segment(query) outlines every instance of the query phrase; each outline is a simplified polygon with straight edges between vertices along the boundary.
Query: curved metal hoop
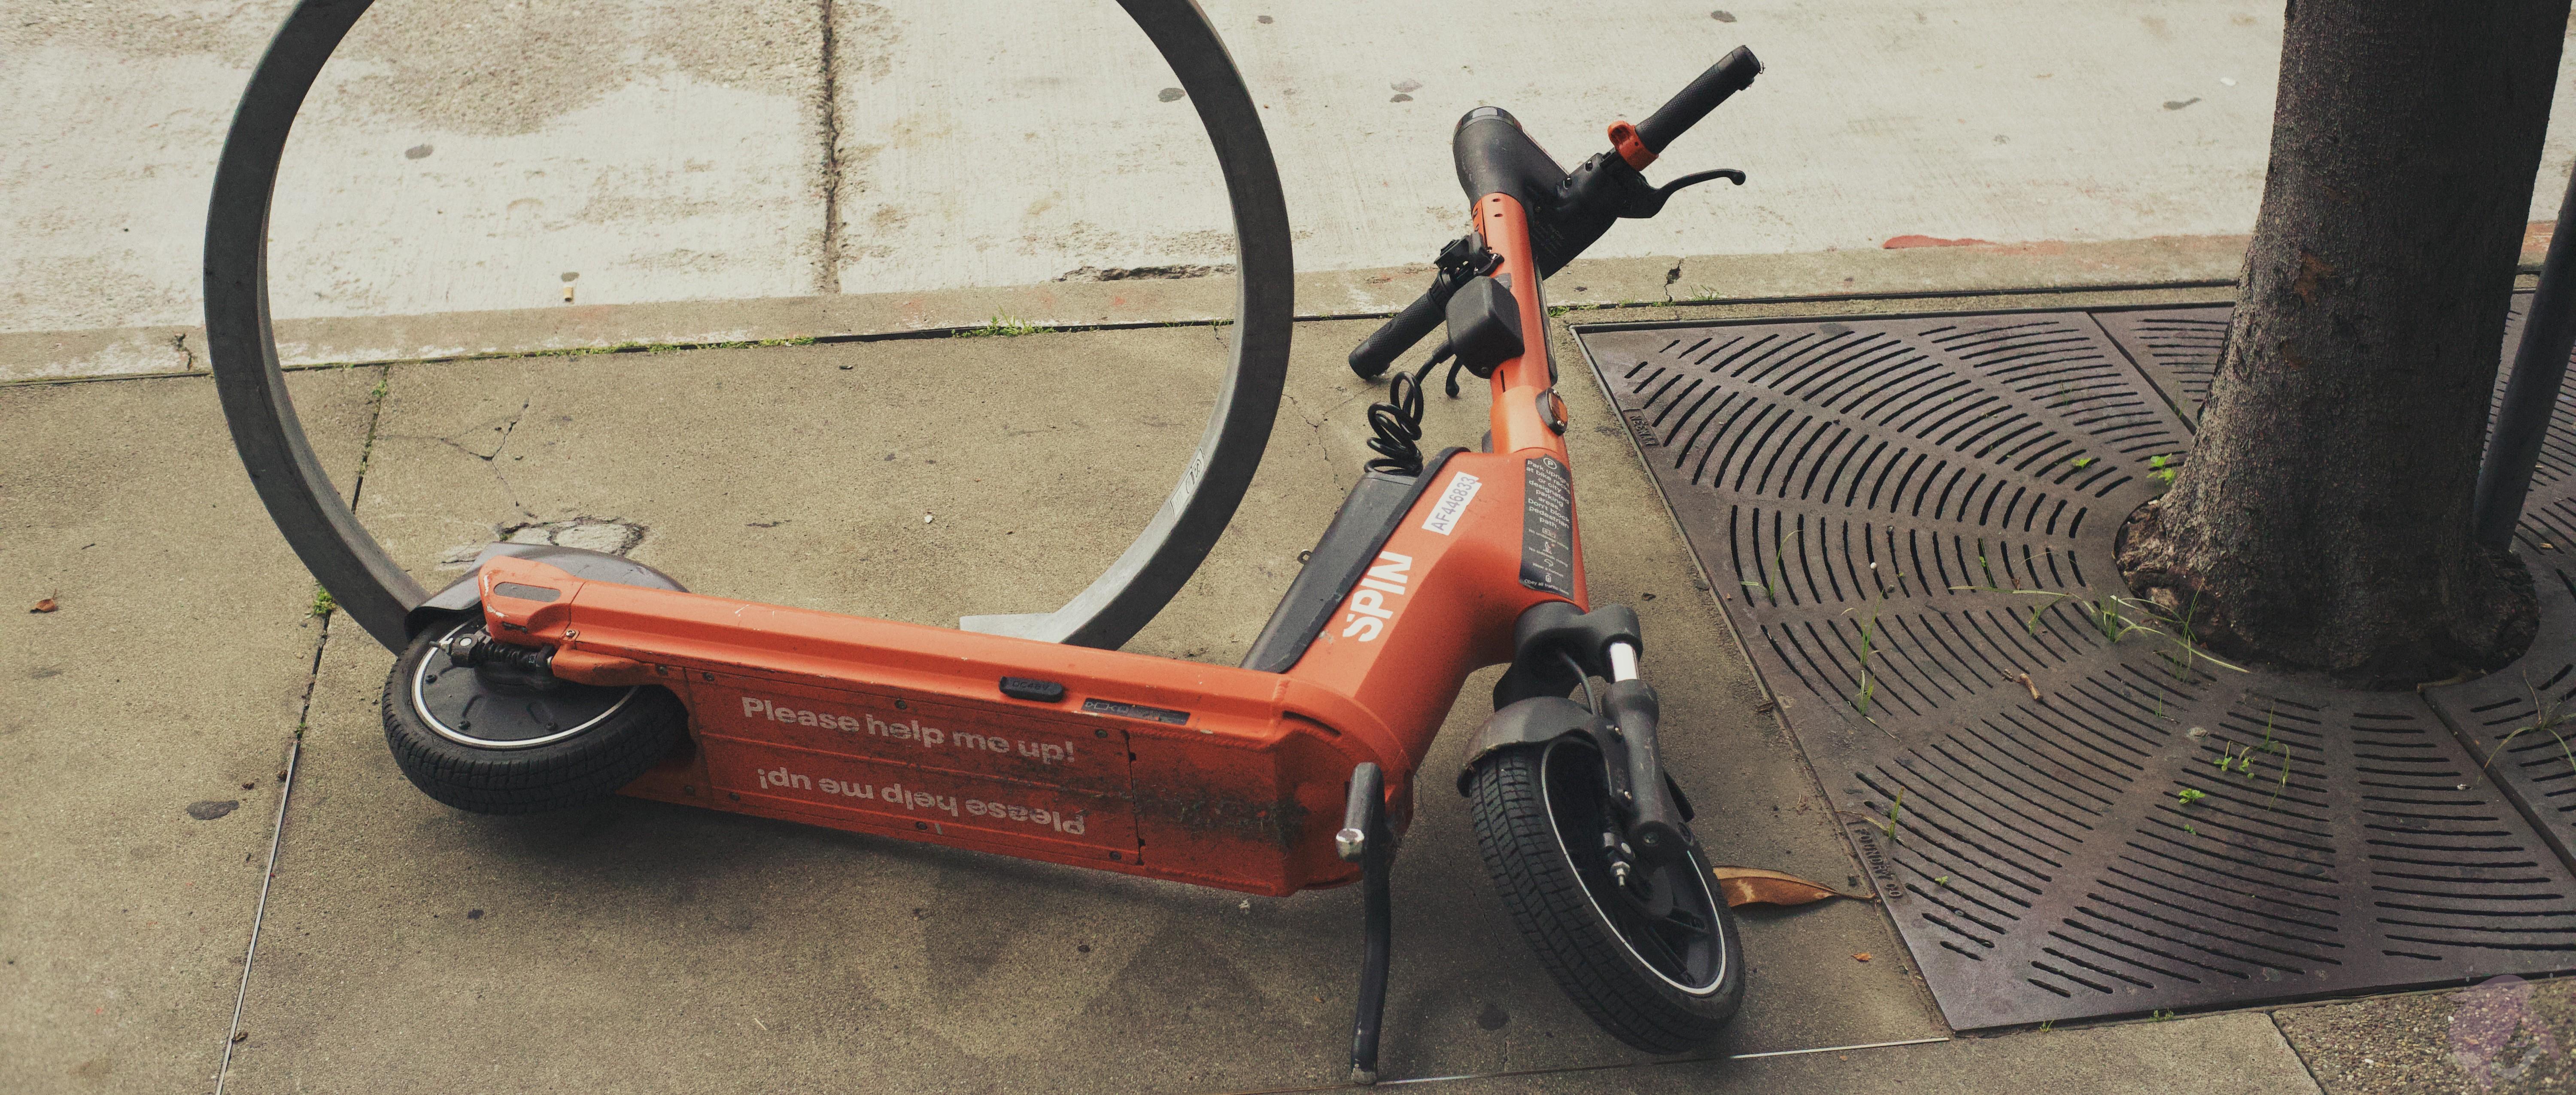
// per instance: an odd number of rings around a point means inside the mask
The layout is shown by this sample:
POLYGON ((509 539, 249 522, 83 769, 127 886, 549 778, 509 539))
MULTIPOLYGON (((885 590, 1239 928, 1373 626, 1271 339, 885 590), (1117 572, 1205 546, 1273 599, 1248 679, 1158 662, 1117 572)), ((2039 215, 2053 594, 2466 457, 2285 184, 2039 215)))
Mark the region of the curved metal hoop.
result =
MULTIPOLYGON (((1142 533, 1103 574, 1063 607, 1049 614, 969 617, 966 629, 1113 649, 1138 632, 1186 583, 1228 524, 1257 470, 1282 395, 1293 316, 1293 258, 1284 196, 1257 108, 1216 31, 1192 0, 1119 0, 1164 57, 1196 109, 1218 156, 1235 222, 1239 266, 1237 316, 1229 366, 1205 432, 1170 496, 1142 533)), ((273 39, 244 90, 218 164, 210 205, 203 263, 209 355, 222 407, 239 453, 267 510, 298 556, 344 610, 382 644, 399 651, 410 639, 405 615, 428 596, 363 527, 312 452, 280 372, 267 293, 267 241, 271 202, 285 145, 298 110, 327 60, 372 0, 301 0, 273 39)))

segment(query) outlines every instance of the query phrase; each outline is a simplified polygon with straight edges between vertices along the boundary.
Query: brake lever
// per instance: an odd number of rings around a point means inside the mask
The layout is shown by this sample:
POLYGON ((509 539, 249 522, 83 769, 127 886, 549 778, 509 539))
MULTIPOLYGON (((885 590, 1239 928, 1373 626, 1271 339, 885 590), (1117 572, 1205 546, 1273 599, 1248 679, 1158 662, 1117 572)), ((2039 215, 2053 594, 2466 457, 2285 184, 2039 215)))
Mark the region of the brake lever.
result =
POLYGON ((1501 256, 1490 251, 1485 245, 1481 235, 1470 232, 1446 244, 1434 260, 1434 265, 1441 275, 1453 279, 1460 284, 1474 277, 1487 275, 1502 264, 1501 256))
POLYGON ((1659 188, 1648 190, 1640 189, 1631 195, 1625 207, 1617 215, 1623 218, 1644 219, 1658 215, 1671 196, 1683 189, 1722 178, 1739 186, 1744 185, 1746 178, 1744 172, 1736 169, 1716 169, 1681 176, 1659 188))

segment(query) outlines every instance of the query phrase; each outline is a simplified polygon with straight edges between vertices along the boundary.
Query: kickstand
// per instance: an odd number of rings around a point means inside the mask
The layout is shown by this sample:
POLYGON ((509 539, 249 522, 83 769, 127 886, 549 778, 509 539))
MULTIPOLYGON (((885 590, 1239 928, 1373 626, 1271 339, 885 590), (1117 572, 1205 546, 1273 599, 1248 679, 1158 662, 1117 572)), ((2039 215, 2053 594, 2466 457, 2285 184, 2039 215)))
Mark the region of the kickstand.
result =
POLYGON ((1391 949, 1391 903, 1390 878, 1394 839, 1386 819, 1383 795, 1383 773, 1376 763, 1361 763, 1353 770, 1344 826, 1336 836, 1336 852, 1342 860, 1359 863, 1362 870, 1365 946, 1351 1052, 1353 1083, 1375 1085, 1391 949))

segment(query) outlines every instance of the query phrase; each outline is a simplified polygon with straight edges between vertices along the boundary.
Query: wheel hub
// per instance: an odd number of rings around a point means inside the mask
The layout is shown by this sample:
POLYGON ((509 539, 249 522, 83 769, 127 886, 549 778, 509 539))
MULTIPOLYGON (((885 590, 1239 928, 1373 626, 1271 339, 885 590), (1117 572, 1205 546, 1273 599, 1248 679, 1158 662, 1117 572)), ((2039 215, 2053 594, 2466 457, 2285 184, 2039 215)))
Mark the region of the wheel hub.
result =
POLYGON ((470 667, 456 663, 444 650, 454 640, 479 638, 485 630, 480 616, 469 616, 439 628, 435 641, 442 647, 421 659, 407 688, 415 711, 433 732, 459 744, 484 749, 526 749, 569 738, 611 716, 633 698, 637 687, 599 687, 531 673, 501 660, 470 667))
POLYGON ((1597 753, 1561 742, 1550 746, 1543 765, 1542 791, 1550 818, 1585 893, 1614 934, 1638 961, 1675 989, 1696 995, 1712 992, 1725 980, 1728 956, 1719 935, 1714 893, 1706 882, 1706 869, 1694 850, 1673 862, 1649 865, 1632 863, 1622 852, 1597 753), (1590 755, 1591 763, 1563 763, 1569 747, 1590 755), (1565 839, 1566 833, 1603 833, 1598 842, 1565 839))

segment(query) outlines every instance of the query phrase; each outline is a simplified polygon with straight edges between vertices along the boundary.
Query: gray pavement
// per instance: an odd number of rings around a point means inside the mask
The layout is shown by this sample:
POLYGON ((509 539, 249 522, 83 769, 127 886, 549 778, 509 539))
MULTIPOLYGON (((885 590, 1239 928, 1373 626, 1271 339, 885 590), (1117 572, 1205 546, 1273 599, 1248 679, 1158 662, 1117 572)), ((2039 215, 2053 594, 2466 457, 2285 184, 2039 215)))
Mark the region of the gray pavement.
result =
MULTIPOLYGON (((483 1086, 496 1059, 549 1075, 613 1075, 635 1090, 695 1090, 713 1081, 692 1067, 639 1076, 622 1039, 563 1040, 544 1015, 595 1030, 659 1028, 672 1060, 713 1060, 759 1087, 790 1087, 860 1062, 892 1090, 1204 1090, 1332 1082, 1347 1038, 1357 894, 1256 899, 638 803, 618 803, 570 818, 503 821, 466 817, 427 801, 402 781, 381 744, 376 701, 389 656, 359 641, 328 649, 235 1071, 237 1090, 483 1086), (424 1023, 453 1033, 423 1046, 424 1023)), ((968 612, 1047 609, 1080 588, 1149 515, 1199 432, 1187 399, 1139 402, 1139 394, 1211 390, 1220 357, 1214 328, 398 366, 391 371, 360 513, 416 571, 517 523, 613 520, 645 530, 633 554, 709 592, 946 624, 968 612), (722 432, 722 451, 681 459, 722 432)), ((1580 481, 1600 596, 1636 598, 1673 673, 1666 704, 1688 727, 1673 753, 1708 799, 1782 805, 1714 820, 1709 840, 1761 863, 1844 880, 1852 869, 1788 742, 1769 718, 1643 476, 1608 469, 1580 481)), ((1390 1076, 1441 1075, 1641 1060, 1590 1028, 1521 950, 1475 859, 1462 802, 1427 794, 1397 877, 1402 958, 1391 995, 1390 1076)), ((1131 649, 1217 661, 1237 661, 1362 462, 1366 395, 1338 363, 1366 324, 1306 324, 1274 449, 1240 521, 1183 596, 1131 649)), ((1755 1051, 1945 1034, 1876 909, 1849 903, 1750 919, 1747 945, 1763 989, 1727 1046, 1755 1051)), ((1576 435, 1579 466, 1630 469, 1624 436, 1613 426, 1576 435)), ((1482 400, 1442 401, 1434 428, 1462 436, 1481 428, 1482 400)), ((1463 702, 1427 770, 1447 770, 1481 711, 1463 702)), ((1577 389, 1587 421, 1606 421, 1594 394, 1577 389)))
POLYGON ((1465 1078, 1433 1087, 1444 1095, 1560 1095, 1564 1093, 1614 1091, 1650 1095, 1711 1092, 1841 1092, 1922 1095, 1990 1095, 1997 1092, 2224 1092, 2230 1095, 2312 1095, 2320 1090, 2269 1019, 2259 1014, 2230 1014, 2155 1022, 2142 1022, 1996 1038, 1967 1038, 1929 1045, 1843 1050, 1717 1062, 1692 1062, 1541 1075, 1465 1078))
MULTIPOLYGON (((315 585, 269 525, 234 458, 207 381, 179 379, 0 389, 0 431, 10 450, 0 481, 0 772, 0 1089, 191 1092, 211 1088, 229 1026, 275 823, 286 757, 301 718, 324 623, 311 614, 315 585), (57 603, 49 614, 28 611, 43 598, 57 603)), ((293 385, 318 453, 340 482, 352 481, 364 445, 378 369, 301 373, 293 385)))
MULTIPOLYGON (((0 1050, 16 1091, 206 1091, 231 1048, 225 1091, 562 1090, 1229 1091, 1332 1085, 1346 1041, 1358 909, 1350 890, 1266 900, 622 799, 570 815, 494 820, 440 808, 404 783, 383 747, 376 703, 389 656, 343 623, 310 618, 310 584, 265 523, 230 457, 203 377, 0 388, 0 429, 37 461, 5 475, 9 598, 58 597, 55 614, 0 613, 0 741, 13 751, 0 817, 14 870, 0 929, 0 1050), (286 753, 304 731, 251 976, 241 983, 286 753), (233 812, 198 822, 188 808, 225 800, 233 812)), ((414 573, 435 577, 462 548, 508 533, 618 544, 706 591, 943 624, 961 613, 1045 608, 1085 582, 1145 517, 1193 440, 1223 331, 1188 328, 439 363, 298 373, 303 410, 364 518, 414 573)), ((1386 1074, 1472 1090, 2166 1090, 2194 1080, 2229 1091, 2314 1091, 2300 1057, 2260 1013, 1731 1061, 1661 1064, 1602 1037, 1537 970, 1489 893, 1456 799, 1428 793, 1397 871, 1398 941, 1386 1074)), ((1650 667, 1677 727, 1671 758, 1708 809, 1703 835, 1728 858, 1847 884, 1858 874, 1654 491, 1595 389, 1571 372, 1572 441, 1596 595, 1637 604, 1655 638, 1650 667)), ((1363 458, 1365 392, 1338 365, 1365 323, 1301 323, 1289 402, 1245 513, 1180 599, 1132 648, 1216 662, 1236 659, 1363 458)), ((1870 903, 1840 902, 1745 916, 1753 988, 1743 1017, 1711 1054, 1764 1054, 1948 1037, 1883 914, 1870 903)), ((1488 680, 1472 681, 1429 768, 1452 765, 1488 680)), ((1432 401, 1435 436, 1480 429, 1482 400, 1432 401)), ((1621 313, 1645 318, 1845 309, 1831 302, 1621 313)), ((2193 300, 2208 289, 2121 298, 2193 300)), ((2366 1021, 2343 1044, 2385 1036, 2366 1021)))
MULTIPOLYGON (((1114 4, 756 2, 387 0, 364 18, 310 100, 278 192, 272 276, 291 361, 366 361, 617 341, 712 341, 981 323, 996 311, 1051 321, 1200 319, 1230 303, 1230 290, 1090 279, 1110 270, 1219 271, 1233 256, 1210 154, 1185 100, 1163 100, 1170 77, 1114 4), (699 314, 590 310, 681 301, 767 301, 768 326, 730 306, 699 314), (345 320, 439 316, 353 343, 345 320)), ((2086 6, 1991 0, 1950 5, 1655 2, 1591 7, 1573 27, 1558 8, 1463 3, 1228 0, 1206 5, 1260 101, 1284 177, 1312 315, 1399 306, 1457 215, 1445 133, 1467 106, 1505 103, 1562 157, 1589 155, 1608 119, 1640 116, 1730 46, 1750 43, 1771 66, 1763 80, 1676 148, 1656 176, 1724 163, 1750 170, 1752 186, 1694 191, 1653 223, 1624 223, 1593 254, 1660 264, 1618 300, 1906 290, 1908 244, 1956 242, 2024 275, 1971 288, 2122 282, 2231 277, 2260 194, 2281 9, 2240 0, 2086 6)), ((0 378, 202 369, 197 250, 214 156, 246 75, 286 2, 0 0, 0 193, 0 378)), ((2530 215, 2545 219, 2576 148, 2576 112, 2561 112, 2530 215)))

